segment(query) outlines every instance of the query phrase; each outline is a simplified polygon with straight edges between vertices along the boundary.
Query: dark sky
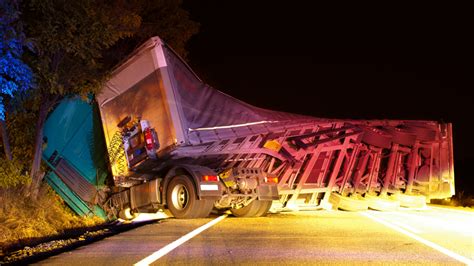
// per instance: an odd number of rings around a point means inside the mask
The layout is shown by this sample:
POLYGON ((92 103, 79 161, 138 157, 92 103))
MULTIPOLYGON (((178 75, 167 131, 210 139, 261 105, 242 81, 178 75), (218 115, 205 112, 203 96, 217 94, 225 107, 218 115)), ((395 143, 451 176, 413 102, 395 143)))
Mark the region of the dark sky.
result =
POLYGON ((373 119, 425 119, 452 122, 454 126, 455 156, 456 175, 467 175, 467 165, 474 159, 472 145, 474 129, 472 116, 473 102, 473 68, 472 15, 467 6, 383 5, 383 6, 337 3, 331 6, 314 1, 275 1, 263 3, 259 1, 197 1, 187 0, 183 5, 191 14, 192 19, 201 23, 201 32, 192 38, 188 45, 190 63, 203 80, 220 90, 259 107, 322 117, 373 119))

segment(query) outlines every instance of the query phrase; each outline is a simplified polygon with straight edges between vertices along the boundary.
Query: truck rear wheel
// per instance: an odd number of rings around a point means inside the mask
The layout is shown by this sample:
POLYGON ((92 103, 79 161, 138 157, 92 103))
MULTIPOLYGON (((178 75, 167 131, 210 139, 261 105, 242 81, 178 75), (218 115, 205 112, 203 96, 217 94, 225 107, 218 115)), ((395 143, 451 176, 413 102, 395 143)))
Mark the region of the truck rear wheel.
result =
POLYGON ((260 201, 260 205, 261 205, 259 210, 256 214, 255 216, 258 217, 265 215, 270 209, 272 205, 272 201, 262 201, 264 200, 260 201))
POLYGON ((237 217, 258 217, 263 215, 270 209, 272 201, 267 201, 255 200, 248 204, 248 205, 238 209, 231 209, 232 214, 237 217))
POLYGON ((175 218, 183 219, 207 217, 210 213, 213 207, 213 201, 203 199, 199 200, 196 193, 196 190, 192 181, 187 176, 181 175, 173 178, 170 182, 167 187, 166 195, 168 208, 175 218))

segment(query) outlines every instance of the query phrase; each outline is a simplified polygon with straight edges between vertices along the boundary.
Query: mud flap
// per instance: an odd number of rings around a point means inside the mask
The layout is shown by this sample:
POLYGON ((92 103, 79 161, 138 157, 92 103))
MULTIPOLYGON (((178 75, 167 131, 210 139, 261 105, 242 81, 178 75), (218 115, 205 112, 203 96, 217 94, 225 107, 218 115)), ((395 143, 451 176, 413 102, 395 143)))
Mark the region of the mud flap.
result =
POLYGON ((279 197, 277 185, 262 184, 257 187, 257 196, 259 200, 266 200, 264 201, 271 200, 279 200, 279 197))

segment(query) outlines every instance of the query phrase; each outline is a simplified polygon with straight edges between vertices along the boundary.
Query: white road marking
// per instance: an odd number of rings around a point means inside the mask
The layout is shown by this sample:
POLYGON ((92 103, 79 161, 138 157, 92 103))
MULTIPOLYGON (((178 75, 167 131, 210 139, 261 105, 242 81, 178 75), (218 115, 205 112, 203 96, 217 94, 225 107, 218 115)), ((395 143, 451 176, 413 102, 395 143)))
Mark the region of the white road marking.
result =
POLYGON ((449 211, 458 213, 468 215, 474 215, 474 213, 473 211, 465 210, 453 209, 441 207, 429 206, 427 207, 430 209, 446 211, 449 211))
POLYGON ((225 214, 194 230, 162 248, 149 256, 134 264, 135 266, 149 265, 163 256, 170 252, 174 249, 191 239, 202 232, 216 224, 226 218, 228 214, 225 214))
POLYGON ((456 253, 441 246, 425 239, 400 227, 397 226, 372 215, 368 213, 360 213, 363 215, 373 220, 393 229, 422 243, 448 256, 459 261, 468 265, 474 265, 474 260, 469 259, 456 253))
POLYGON ((420 216, 416 213, 411 212, 399 212, 395 214, 398 216, 404 216, 416 221, 421 224, 425 227, 436 228, 459 233, 463 235, 468 235, 472 237, 474 236, 474 228, 472 225, 474 222, 474 213, 464 212, 459 211, 453 212, 447 212, 440 210, 431 210, 431 213, 424 213, 430 216, 420 216))
POLYGON ((422 233, 421 231, 413 227, 394 221, 392 221, 390 222, 398 226, 414 233, 418 234, 422 233))

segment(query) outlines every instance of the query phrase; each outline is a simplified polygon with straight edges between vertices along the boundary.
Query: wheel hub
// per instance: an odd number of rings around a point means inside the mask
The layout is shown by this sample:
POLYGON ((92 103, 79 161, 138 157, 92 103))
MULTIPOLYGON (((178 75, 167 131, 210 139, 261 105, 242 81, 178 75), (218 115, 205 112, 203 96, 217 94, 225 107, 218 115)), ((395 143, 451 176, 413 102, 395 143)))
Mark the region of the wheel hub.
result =
POLYGON ((185 186, 181 184, 174 186, 171 197, 173 206, 177 209, 179 210, 183 210, 187 205, 189 201, 189 193, 185 186))

